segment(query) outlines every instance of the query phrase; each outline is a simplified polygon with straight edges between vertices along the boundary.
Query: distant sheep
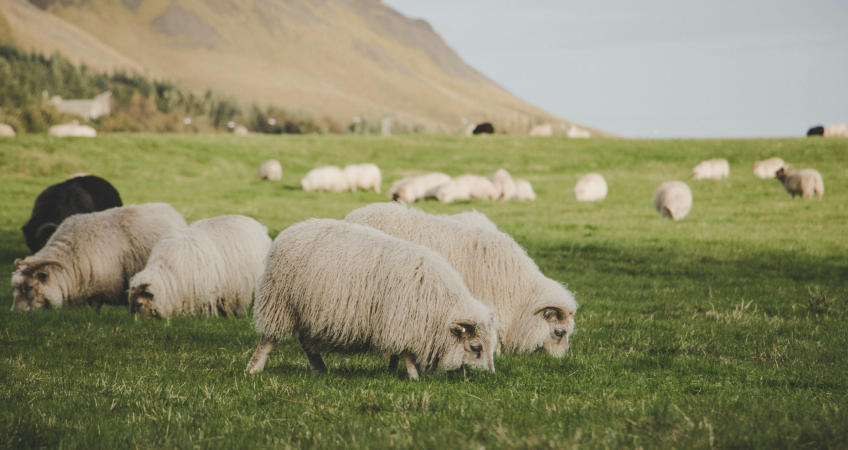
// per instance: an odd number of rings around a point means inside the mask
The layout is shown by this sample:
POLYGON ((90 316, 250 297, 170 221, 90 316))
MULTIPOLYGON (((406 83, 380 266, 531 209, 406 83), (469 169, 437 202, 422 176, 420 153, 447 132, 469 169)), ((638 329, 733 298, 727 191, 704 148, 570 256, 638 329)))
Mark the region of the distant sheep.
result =
POLYGON ((197 221, 187 229, 175 231, 158 242, 153 248, 145 268, 130 280, 129 301, 131 312, 161 318, 183 315, 203 314, 207 315, 240 316, 246 312, 255 296, 258 281, 264 270, 265 259, 271 246, 267 228, 252 218, 238 215, 230 215, 197 221))
POLYGON ((758 161, 753 164, 753 171, 754 175, 761 179, 768 179, 775 178, 778 170, 786 164, 780 157, 773 157, 762 161, 758 161))
POLYGON ((402 185, 416 177, 403 177, 405 178, 398 179, 393 182, 392 183, 388 192, 387 193, 388 198, 392 200, 398 200, 398 191, 402 185))
POLYGON ((14 129, 10 126, 6 124, 0 124, 0 137, 15 137, 16 135, 14 129))
POLYGON ((516 189, 514 180, 508 172, 504 169, 499 169, 494 173, 490 179, 497 191, 498 197, 496 198, 503 200, 511 200, 515 195, 516 189))
POLYGON ((444 256, 462 277, 473 295, 495 310, 497 332, 501 347, 505 352, 526 353, 542 350, 556 357, 562 356, 567 352, 577 306, 572 294, 560 284, 544 276, 526 252, 506 233, 490 231, 483 227, 467 224, 451 218, 434 216, 398 203, 378 203, 351 212, 344 220, 375 228, 396 237, 429 247, 444 256))
POLYGON ((359 164, 347 165, 343 170, 350 189, 355 192, 357 188, 365 190, 373 189, 377 193, 381 192, 382 175, 380 169, 375 164, 367 163, 359 164))
POLYGON ((22 228, 27 245, 33 253, 44 247, 48 240, 64 219, 75 214, 86 213, 105 210, 115 207, 122 206, 122 201, 118 192, 109 182, 99 177, 82 175, 71 178, 63 182, 47 187, 36 199, 30 219, 22 228))
POLYGON ((553 134, 553 129, 551 125, 546 123, 547 124, 537 125, 530 129, 529 134, 532 137, 551 137, 553 134))
POLYGON ((349 190, 349 185, 343 170, 336 166, 325 166, 310 171, 300 182, 301 186, 304 191, 329 191, 335 193, 339 193, 349 190))
POLYGON ((536 195, 529 181, 522 179, 515 179, 516 193, 514 198, 518 200, 525 201, 536 201, 536 195))
POLYGON ((494 134, 494 128, 492 124, 487 122, 485 122, 475 126, 474 130, 472 132, 473 135, 484 134, 494 134))
POLYGON ((80 125, 79 121, 75 120, 70 123, 66 124, 52 126, 48 129, 48 133, 50 136, 63 137, 96 137, 97 133, 92 127, 84 125, 80 125))
POLYGON ((275 159, 271 159, 261 164, 258 171, 258 178, 262 180, 278 181, 282 179, 282 167, 280 162, 275 159))
POLYGON ((716 179, 714 180, 728 179, 730 170, 728 161, 722 157, 709 160, 703 161, 693 168, 692 175, 693 180, 716 179))
POLYGON ((249 134, 248 130, 245 126, 241 125, 237 125, 233 128, 232 133, 237 136, 245 136, 249 134))
POLYGON ((828 137, 846 137, 846 124, 841 123, 839 124, 835 124, 825 127, 823 132, 823 136, 827 138, 828 137))
POLYGON ((473 133, 477 126, 477 124, 471 123, 473 124, 469 124, 464 131, 464 134, 467 136, 473 136, 474 133, 473 133))
POLYGON ((822 136, 824 135, 825 127, 823 126, 815 126, 808 129, 807 134, 808 137, 818 136, 822 136))
POLYGON ((591 138, 591 131, 580 128, 572 124, 569 124, 566 134, 568 138, 591 138))
POLYGON ((782 183, 786 191, 794 197, 796 195, 811 199, 815 193, 820 200, 824 193, 824 188, 823 179, 820 173, 813 169, 806 169, 798 171, 793 170, 788 165, 779 169, 776 174, 776 178, 782 183))
POLYGON ((499 197, 499 193, 491 181, 483 176, 466 174, 457 177, 435 190, 435 196, 438 201, 444 203, 450 203, 454 201, 474 199, 485 199, 494 200, 499 197))
POLYGON ((660 185, 654 194, 653 198, 654 208, 664 217, 670 217, 675 221, 683 219, 688 213, 692 207, 693 199, 691 191, 686 183, 678 181, 669 181, 660 185))
POLYGON ((105 211, 74 215, 63 221, 42 251, 23 260, 16 260, 12 281, 14 292, 13 311, 26 311, 44 308, 59 308, 65 306, 78 306, 89 303, 98 313, 102 304, 126 305, 130 278, 144 268, 151 250, 159 240, 174 231, 186 228, 186 223, 181 214, 168 205, 161 203, 153 203, 112 208, 105 211))
POLYGON ((591 173, 584 176, 578 181, 573 190, 574 195, 576 200, 582 202, 588 202, 604 200, 608 193, 608 187, 606 182, 602 175, 597 173, 591 173))
POLYGON ((447 175, 443 173, 436 172, 421 176, 411 178, 398 187, 397 198, 406 202, 411 203, 421 199, 434 197, 437 190, 442 186, 450 182, 451 178, 447 175))
POLYGON ((256 330, 263 337, 248 366, 250 373, 261 371, 276 341, 289 336, 297 336, 314 373, 323 375, 327 370, 320 353, 329 352, 357 353, 366 351, 380 355, 398 355, 404 360, 410 379, 417 379, 419 370, 424 373, 478 367, 494 372, 493 353, 497 339, 491 310, 471 295, 460 276, 441 255, 425 247, 392 237, 370 227, 328 219, 312 219, 292 226, 278 235, 268 256, 266 270, 261 278, 254 313, 256 330))
POLYGON ((441 217, 445 217, 488 230, 488 231, 499 232, 497 225, 493 222, 483 213, 473 210, 453 215, 439 216, 441 217))

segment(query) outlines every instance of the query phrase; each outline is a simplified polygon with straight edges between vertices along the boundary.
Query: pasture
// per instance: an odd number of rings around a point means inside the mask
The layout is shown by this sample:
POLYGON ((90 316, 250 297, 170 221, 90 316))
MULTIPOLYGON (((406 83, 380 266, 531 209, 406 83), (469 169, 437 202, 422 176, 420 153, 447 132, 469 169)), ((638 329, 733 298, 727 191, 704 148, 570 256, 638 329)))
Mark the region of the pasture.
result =
POLYGON ((388 359, 359 355, 327 357, 329 376, 314 378, 296 341, 281 341, 262 373, 250 376, 244 370, 259 340, 250 320, 196 317, 165 320, 133 318, 125 308, 105 307, 99 316, 89 307, 12 315, 9 277, 0 291, 0 447, 23 448, 729 448, 848 448, 848 139, 693 140, 657 141, 543 139, 511 136, 443 137, 140 135, 116 135, 60 140, 34 134, 0 142, 0 272, 11 274, 14 260, 29 255, 21 231, 39 191, 75 172, 93 173, 112 182, 126 203, 169 202, 191 222, 223 214, 246 214, 268 226, 272 237, 293 223, 312 217, 342 218, 354 208, 385 200, 391 180, 428 171, 490 175, 501 166, 534 184, 537 202, 418 202, 414 206, 439 215, 477 208, 523 245, 545 274, 568 285, 580 304, 569 354, 561 360, 542 355, 496 357, 496 374, 477 372, 436 374, 413 383, 386 369, 388 359), (383 193, 304 193, 297 181, 317 165, 374 162, 383 170, 383 193), (812 167, 822 172, 826 187, 823 201, 791 198, 776 180, 760 180, 751 173, 752 162, 778 155, 798 169, 812 167), (692 211, 680 222, 665 220, 653 210, 651 196, 660 182, 686 180, 695 195, 692 211), (602 172, 609 185, 609 197, 600 203, 577 203, 570 192, 576 181, 587 172, 602 172), (714 156, 728 158, 732 170, 727 181, 691 181, 691 167, 714 156), (282 162, 282 182, 258 181, 258 164, 271 157, 282 162))

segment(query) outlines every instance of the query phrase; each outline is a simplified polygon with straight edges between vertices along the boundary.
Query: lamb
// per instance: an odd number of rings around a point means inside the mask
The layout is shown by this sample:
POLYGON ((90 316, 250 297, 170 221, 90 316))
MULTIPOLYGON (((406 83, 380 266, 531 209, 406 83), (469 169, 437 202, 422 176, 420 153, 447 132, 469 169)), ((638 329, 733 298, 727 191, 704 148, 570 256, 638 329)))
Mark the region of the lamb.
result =
POLYGON ((398 203, 381 203, 354 210, 343 220, 373 227, 396 237, 427 246, 443 255, 463 278, 473 296, 495 310, 495 322, 501 350, 513 353, 528 353, 541 350, 559 358, 567 352, 577 306, 573 295, 559 283, 544 276, 526 252, 506 233, 492 231, 449 218, 434 216, 398 203))
POLYGON ((256 330, 263 337, 248 366, 250 373, 261 371, 276 341, 291 335, 297 336, 314 373, 323 375, 327 371, 321 352, 369 352, 381 355, 399 355, 404 360, 410 379, 416 379, 418 374, 466 367, 487 369, 494 372, 493 352, 497 338, 494 328, 492 311, 471 295, 461 278, 444 258, 426 247, 402 240, 363 225, 328 219, 312 219, 294 225, 280 233, 273 243, 260 284, 254 311, 256 330))
POLYGON ((6 124, 0 124, 0 137, 16 137, 16 133, 12 127, 6 124))
POLYGON ((48 130, 48 135, 59 137, 96 137, 97 133, 92 127, 84 125, 80 125, 78 119, 66 124, 51 126, 48 130))
POLYGON ((754 175, 761 179, 766 179, 775 178, 778 170, 786 164, 780 157, 773 157, 762 161, 758 161, 753 164, 753 171, 754 175))
POLYGON ((823 132, 823 136, 827 138, 828 137, 845 137, 847 129, 846 124, 841 123, 839 124, 833 124, 828 126, 824 128, 823 132))
POLYGON ((693 200, 691 190, 684 182, 676 181, 669 181, 660 185, 654 194, 653 201, 655 209, 664 217, 670 217, 675 221, 683 219, 691 209, 693 200))
POLYGON ((347 165, 343 170, 349 186, 351 190, 355 192, 357 188, 365 190, 374 189, 376 193, 380 193, 382 178, 380 170, 375 164, 366 163, 362 164, 347 165))
POLYGON ((61 223, 68 217, 75 214, 100 211, 124 205, 118 192, 108 181, 96 176, 86 176, 74 176, 63 182, 48 187, 38 195, 33 207, 31 217, 22 229, 28 247, 34 253, 44 247, 50 237, 61 223))
POLYGON ((347 179, 342 169, 336 166, 325 166, 310 171, 300 182, 301 186, 304 191, 329 191, 335 193, 340 193, 349 189, 347 179))
POLYGON ((584 176, 578 181, 573 190, 574 195, 576 200, 582 202, 591 202, 604 200, 608 193, 608 187, 606 182, 602 175, 597 173, 591 173, 584 176))
POLYGON ((537 125, 530 129, 529 134, 532 137, 551 137, 553 133, 553 129, 551 125, 546 123, 547 124, 537 125))
POLYGON ((496 200, 500 195, 498 190, 490 180, 482 176, 466 174, 457 177, 435 190, 435 196, 438 201, 444 203, 450 203, 458 200, 483 199, 496 200))
POLYGON ((499 169, 494 173, 490 179, 497 191, 498 195, 497 199, 508 200, 514 197, 516 189, 514 180, 508 172, 504 169, 499 169))
POLYGON ((820 200, 824 193, 824 187, 822 175, 817 171, 813 169, 806 169, 798 171, 791 170, 791 165, 786 165, 778 170, 775 177, 782 183, 786 191, 791 194, 793 199, 796 194, 806 198, 812 199, 815 192, 820 200))
POLYGON ((397 195, 399 199, 410 203, 422 198, 433 198, 438 189, 451 181, 451 177, 443 173, 437 172, 413 178, 402 184, 398 189, 397 195))
POLYGON ((151 250, 158 241, 170 233, 188 227, 183 217, 169 205, 161 203, 153 203, 112 208, 105 211, 74 215, 64 220, 44 248, 34 255, 22 260, 17 258, 12 279, 14 294, 13 311, 26 311, 44 308, 59 308, 65 306, 80 306, 88 302, 98 313, 102 304, 126 305, 128 284, 131 277, 144 268, 151 250))
POLYGON ((161 318, 202 313, 206 315, 241 316, 246 312, 254 298, 258 281, 264 270, 265 258, 271 246, 267 228, 252 218, 238 215, 230 215, 196 221, 187 229, 175 231, 158 242, 153 248, 145 268, 130 279, 129 301, 131 312, 161 318))
POLYGON ((483 213, 473 210, 453 215, 445 215, 439 217, 445 217, 471 225, 484 228, 484 229, 495 232, 499 232, 497 225, 493 222, 483 213))
POLYGON ((263 180, 278 181, 282 179, 282 172, 283 174, 281 163, 275 159, 271 159, 261 164, 258 171, 258 179, 263 180))
POLYGON ((723 179, 727 179, 729 175, 729 164, 727 160, 723 158, 716 158, 709 160, 703 161, 693 168, 692 176, 693 180, 713 179, 718 180, 723 179))
POLYGON ((529 181, 522 179, 515 179, 516 193, 514 198, 521 201, 536 201, 536 195, 529 181))

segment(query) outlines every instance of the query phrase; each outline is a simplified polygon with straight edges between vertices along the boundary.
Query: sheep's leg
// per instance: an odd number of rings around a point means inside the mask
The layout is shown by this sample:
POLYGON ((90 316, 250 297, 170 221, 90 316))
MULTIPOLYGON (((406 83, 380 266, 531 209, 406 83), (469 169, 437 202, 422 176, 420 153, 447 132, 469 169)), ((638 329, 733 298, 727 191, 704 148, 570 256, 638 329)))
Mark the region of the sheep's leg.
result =
POLYGON ((278 340, 269 336, 262 336, 259 344, 255 352, 248 365, 247 370, 252 374, 263 370, 269 354, 278 340))
POLYGON ((314 374, 319 375, 326 375, 327 372, 327 368, 320 353, 314 352, 308 349, 304 337, 300 335, 300 342, 303 349, 306 355, 312 370, 314 374))
POLYGON ((409 352, 403 351, 400 356, 404 361, 410 380, 418 380, 418 373, 413 356, 409 352))
POLYGON ((388 368, 390 372, 396 372, 397 370, 398 365, 399 361, 399 357, 396 355, 392 355, 389 362, 389 366, 388 368))
POLYGON ((99 316, 101 308, 104 302, 102 297, 100 295, 89 298, 88 302, 91 307, 94 308, 95 311, 99 316))

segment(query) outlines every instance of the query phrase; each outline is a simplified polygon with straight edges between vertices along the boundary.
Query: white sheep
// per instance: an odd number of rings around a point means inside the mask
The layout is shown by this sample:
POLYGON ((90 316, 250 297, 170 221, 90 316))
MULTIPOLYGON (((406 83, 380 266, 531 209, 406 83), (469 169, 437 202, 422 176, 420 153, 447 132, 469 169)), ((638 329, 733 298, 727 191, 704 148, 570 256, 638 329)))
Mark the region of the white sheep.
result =
POLYGON ((451 177, 443 173, 438 172, 411 178, 398 187, 397 196, 400 200, 411 203, 419 199, 435 197, 435 193, 438 189, 451 181, 451 177))
POLYGON ((477 175, 466 174, 457 177, 451 180, 447 183, 437 188, 434 193, 437 200, 443 203, 450 203, 454 201, 474 199, 483 199, 496 200, 499 196, 498 190, 488 178, 477 175))
POLYGON ((367 163, 359 164, 347 165, 343 170, 347 180, 350 189, 355 192, 357 188, 365 190, 374 189, 376 193, 380 193, 381 189, 382 177, 380 169, 375 164, 367 163))
POLYGON ((282 167, 280 162, 275 159, 271 159, 261 164, 258 171, 258 178, 262 180, 278 181, 282 179, 282 167))
POLYGON ((846 124, 842 123, 837 124, 833 124, 826 127, 824 129, 823 137, 845 137, 847 129, 846 124))
POLYGON ((145 268, 130 280, 129 303, 132 312, 160 318, 201 313, 206 315, 241 316, 246 312, 254 298, 258 281, 264 270, 265 259, 271 246, 267 228, 252 218, 238 215, 230 215, 196 221, 187 229, 175 231, 158 242, 153 248, 145 268))
POLYGON ((547 124, 537 125, 532 127, 529 132, 529 135, 533 137, 551 137, 553 133, 553 129, 551 125, 546 123, 547 124))
POLYGON ((603 176, 597 173, 591 173, 582 177, 576 184, 573 190, 574 195, 576 200, 582 202, 591 202, 604 200, 608 193, 608 186, 603 176))
POLYGON ((348 190, 349 186, 343 170, 337 166, 324 166, 324 167, 313 169, 300 181, 301 186, 304 191, 329 191, 335 193, 340 193, 348 190))
POLYGON ((793 199, 797 195, 807 198, 812 199, 814 194, 817 194, 820 200, 824 193, 824 187, 822 175, 817 171, 813 169, 806 169, 798 171, 791 170, 791 165, 786 165, 778 170, 775 177, 782 183, 786 191, 791 194, 793 199))
POLYGON ((654 208, 664 217, 670 217, 675 221, 683 219, 688 213, 692 206, 693 199, 691 191, 686 183, 678 181, 669 181, 660 185, 654 194, 653 198, 654 208))
POLYGON ((23 260, 16 260, 12 281, 14 292, 13 311, 25 311, 43 308, 59 308, 65 306, 78 306, 87 302, 99 311, 102 304, 127 304, 126 292, 130 278, 143 269, 154 245, 167 234, 188 227, 183 217, 169 205, 162 203, 152 203, 111 208, 104 211, 72 215, 63 221, 44 247, 39 252, 23 260))
POLYGON ((577 306, 572 294, 560 284, 544 276, 530 257, 508 234, 461 222, 451 218, 434 216, 398 203, 378 203, 354 210, 344 220, 375 228, 396 237, 429 247, 444 256, 463 278, 471 293, 495 311, 497 332, 501 348, 506 352, 529 353, 540 349, 559 358, 567 352, 577 306))
POLYGON ((693 180, 716 179, 714 180, 728 179, 730 170, 728 161, 722 157, 709 160, 703 161, 694 167, 692 173, 693 180))
POLYGON ((269 253, 254 310, 255 327, 262 338, 248 366, 250 373, 261 371, 275 342, 289 336, 297 336, 315 374, 326 373, 322 352, 371 352, 380 355, 399 355, 404 361, 411 379, 417 378, 419 369, 423 373, 479 366, 494 372, 493 353, 497 339, 491 310, 471 295, 460 276, 442 256, 426 247, 392 237, 369 227, 330 219, 311 219, 292 226, 279 234, 269 253))
POLYGON ((490 231, 498 232, 499 230, 496 224, 489 219, 485 214, 474 210, 452 215, 444 215, 439 217, 445 217, 465 223, 470 225, 477 226, 490 231))
POLYGON ((504 169, 498 169, 492 176, 490 180, 496 189, 498 194, 498 199, 505 200, 512 199, 515 195, 516 189, 514 180, 508 172, 504 169))
POLYGON ((61 137, 96 137, 97 133, 92 127, 84 125, 80 125, 78 119, 66 124, 51 126, 48 130, 48 135, 52 136, 61 137))
POLYGON ((16 135, 14 129, 10 126, 6 124, 0 124, 0 137, 15 137, 16 135))
POLYGON ((522 179, 515 179, 516 193, 514 198, 518 200, 525 201, 535 201, 537 197, 529 181, 522 179))
POLYGON ((761 179, 768 179, 775 178, 778 170, 786 164, 780 157, 773 157, 762 161, 758 161, 753 164, 753 171, 754 175, 761 179))
POLYGON ((388 198, 392 200, 398 200, 398 191, 402 185, 416 177, 403 177, 405 178, 398 179, 393 182, 392 183, 387 193, 388 198))
POLYGON ((245 136, 249 134, 248 130, 245 126, 241 125, 236 125, 232 130, 233 135, 240 136, 245 136))
POLYGON ((591 137, 591 131, 583 129, 578 127, 573 124, 569 124, 566 134, 568 138, 583 138, 583 139, 591 137))

